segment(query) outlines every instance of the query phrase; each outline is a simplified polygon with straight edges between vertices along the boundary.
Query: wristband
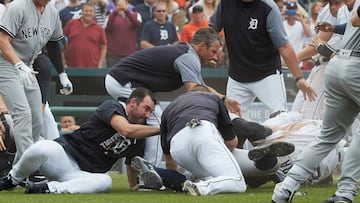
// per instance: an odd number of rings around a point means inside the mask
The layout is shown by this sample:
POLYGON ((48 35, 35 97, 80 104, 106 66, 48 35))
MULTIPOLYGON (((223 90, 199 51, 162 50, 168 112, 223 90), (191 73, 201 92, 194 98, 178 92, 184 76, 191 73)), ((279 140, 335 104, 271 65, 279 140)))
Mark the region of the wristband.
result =
POLYGON ((224 103, 226 99, 226 95, 225 95, 221 98, 224 103))
POLYGON ((333 32, 339 34, 343 35, 344 34, 347 23, 342 24, 334 25, 334 29, 333 32))
POLYGON ((303 79, 303 76, 299 76, 295 78, 295 83, 298 83, 299 80, 303 79))

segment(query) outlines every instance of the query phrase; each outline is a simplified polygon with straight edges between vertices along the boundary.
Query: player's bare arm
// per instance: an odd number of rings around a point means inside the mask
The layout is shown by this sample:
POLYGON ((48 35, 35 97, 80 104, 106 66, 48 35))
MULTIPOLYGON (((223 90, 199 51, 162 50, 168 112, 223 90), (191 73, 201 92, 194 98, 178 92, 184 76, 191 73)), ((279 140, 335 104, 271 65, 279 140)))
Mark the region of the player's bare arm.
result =
POLYGON ((129 165, 126 165, 126 168, 128 180, 129 186, 131 190, 136 190, 138 189, 138 185, 137 180, 138 172, 129 165))
POLYGON ((170 154, 168 155, 169 154, 164 154, 164 157, 167 170, 168 169, 176 170, 178 169, 177 164, 170 154))
MULTIPOLYGON (((213 88, 207 85, 205 85, 210 91, 212 93, 216 95, 220 98, 223 99, 224 102, 229 111, 241 117, 242 115, 240 103, 236 100, 226 96, 218 92, 213 88)), ((185 82, 184 85, 185 86, 187 90, 189 90, 194 87, 194 86, 198 84, 194 82, 185 82)))
POLYGON ((225 144, 230 151, 233 151, 236 147, 238 143, 238 139, 236 135, 232 140, 226 141, 224 141, 225 144))
POLYGON ((351 22, 354 27, 360 27, 360 6, 356 9, 358 10, 354 10, 352 15, 351 22))
POLYGON ((326 32, 320 31, 313 39, 311 43, 309 44, 296 54, 298 61, 301 61, 307 59, 316 54, 317 54, 316 47, 319 43, 323 43, 328 41, 331 37, 333 33, 331 32, 326 32))
POLYGON ((132 124, 127 121, 127 119, 115 113, 112 117, 110 122, 113 128, 117 131, 122 135, 128 138, 144 138, 150 136, 156 135, 160 133, 160 128, 146 125, 136 124, 132 124))
POLYGON ((12 38, 9 35, 2 31, 0 31, 0 49, 5 58, 12 64, 14 65, 22 60, 17 56, 15 51, 10 42, 12 38))
POLYGON ((331 24, 327 22, 318 22, 315 27, 316 32, 317 31, 328 32, 334 32, 334 26, 331 24))
POLYGON ((0 96, 0 113, 8 113, 7 107, 6 106, 1 95, 0 96))
POLYGON ((283 58, 292 75, 295 80, 297 87, 303 92, 304 98, 305 100, 314 101, 316 96, 317 96, 315 90, 311 88, 307 81, 303 78, 301 70, 298 65, 298 61, 296 57, 295 53, 290 43, 288 43, 278 48, 280 54, 283 58))

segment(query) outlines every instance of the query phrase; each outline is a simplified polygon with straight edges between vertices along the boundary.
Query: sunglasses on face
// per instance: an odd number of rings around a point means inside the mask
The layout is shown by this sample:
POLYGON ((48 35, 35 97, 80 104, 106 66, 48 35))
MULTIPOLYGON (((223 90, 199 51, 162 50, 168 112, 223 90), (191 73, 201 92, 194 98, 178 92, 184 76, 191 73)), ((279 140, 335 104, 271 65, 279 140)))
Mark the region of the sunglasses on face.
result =
POLYGON ((160 13, 161 12, 166 12, 166 10, 157 10, 155 11, 160 13))

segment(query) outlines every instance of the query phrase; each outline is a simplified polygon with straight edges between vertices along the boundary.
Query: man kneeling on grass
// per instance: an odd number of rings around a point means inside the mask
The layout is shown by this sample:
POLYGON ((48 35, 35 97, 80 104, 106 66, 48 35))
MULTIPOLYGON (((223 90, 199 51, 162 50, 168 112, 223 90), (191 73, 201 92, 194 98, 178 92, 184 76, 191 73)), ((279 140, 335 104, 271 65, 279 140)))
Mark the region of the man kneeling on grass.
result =
POLYGON ((235 153, 240 150, 235 148, 238 144, 238 138, 236 135, 227 110, 222 100, 209 92, 206 86, 197 85, 188 92, 179 96, 169 104, 162 114, 161 125, 161 141, 166 163, 167 169, 156 168, 148 162, 140 157, 134 157, 130 165, 140 172, 140 179, 144 184, 144 188, 157 189, 161 189, 161 185, 157 183, 162 183, 167 187, 177 191, 183 191, 193 195, 211 195, 221 193, 240 193, 246 191, 246 184, 243 176, 243 172, 251 170, 261 173, 269 172, 268 170, 276 171, 278 167, 277 162, 277 157, 289 154, 294 151, 294 147, 291 143, 278 142, 262 147, 257 148, 250 151, 246 150, 235 153), (178 173, 178 166, 188 170, 194 178, 189 178, 182 174, 178 173), (153 174, 158 172, 158 177, 153 174), (238 158, 233 155, 236 153, 238 158))
MULTIPOLYGON (((130 188, 136 188, 137 184, 137 172, 132 169, 129 165, 132 157, 137 156, 143 156, 144 142, 144 138, 148 136, 159 134, 160 128, 144 125, 146 121, 154 109, 156 101, 150 91, 144 88, 138 88, 133 91, 129 98, 125 101, 120 101, 112 100, 106 101, 97 108, 96 112, 89 117, 88 121, 83 123, 79 129, 69 134, 66 134, 52 141, 48 140, 40 141, 35 143, 28 148, 17 163, 11 170, 8 175, 0 178, 0 191, 12 189, 23 181, 29 176, 38 170, 50 181, 46 183, 38 184, 26 181, 26 193, 90 193, 105 192, 109 191, 112 185, 112 181, 110 176, 105 174, 119 158, 126 157, 127 173, 130 188)), ((1 146, 0 150, 5 150, 1 146)))

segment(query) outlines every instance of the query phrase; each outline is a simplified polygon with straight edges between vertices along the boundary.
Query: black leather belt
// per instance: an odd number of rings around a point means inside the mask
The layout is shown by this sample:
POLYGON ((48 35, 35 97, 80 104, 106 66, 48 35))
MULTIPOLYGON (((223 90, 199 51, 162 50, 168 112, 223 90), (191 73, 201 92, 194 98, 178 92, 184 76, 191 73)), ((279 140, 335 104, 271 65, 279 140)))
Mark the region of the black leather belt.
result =
POLYGON ((349 56, 360 57, 360 51, 354 50, 348 50, 340 49, 342 50, 337 50, 336 53, 336 55, 342 56, 349 57, 349 56))
POLYGON ((313 59, 315 67, 316 66, 318 66, 329 61, 329 59, 328 59, 324 57, 325 58, 319 58, 315 60, 316 59, 313 59))

